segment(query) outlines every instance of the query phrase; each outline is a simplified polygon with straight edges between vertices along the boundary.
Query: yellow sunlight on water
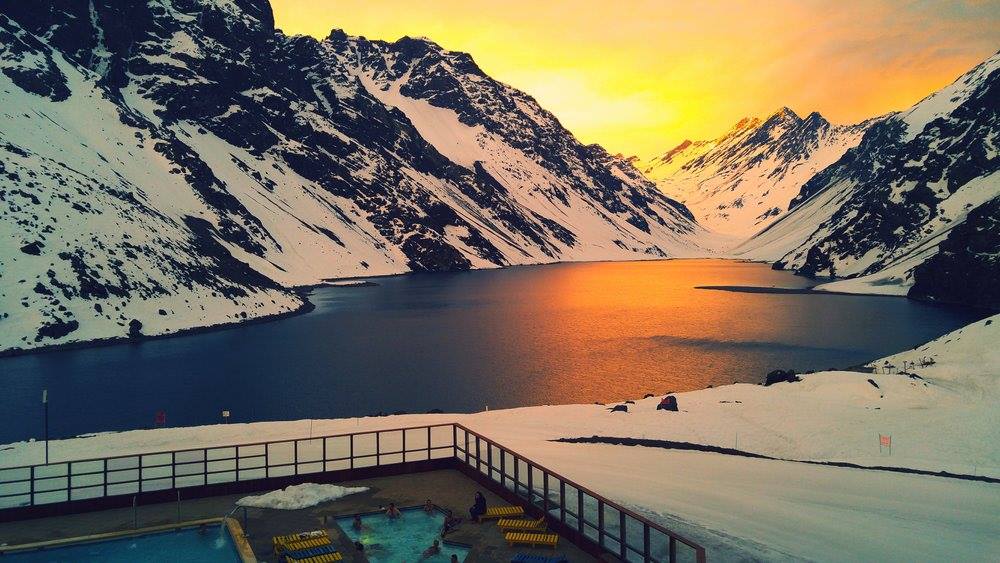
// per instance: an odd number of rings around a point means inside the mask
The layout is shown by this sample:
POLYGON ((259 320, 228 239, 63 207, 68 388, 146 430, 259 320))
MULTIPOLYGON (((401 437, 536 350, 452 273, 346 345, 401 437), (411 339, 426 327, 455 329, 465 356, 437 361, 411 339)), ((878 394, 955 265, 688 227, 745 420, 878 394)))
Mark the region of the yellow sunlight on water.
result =
POLYGON ((521 0, 490 1, 474 0, 271 0, 277 25, 287 33, 326 37, 332 28, 342 28, 349 34, 392 41, 404 35, 428 37, 447 49, 470 52, 486 73, 533 95, 584 142, 599 142, 614 152, 651 157, 685 140, 716 137, 745 115, 766 115, 785 105, 804 115, 816 109, 835 123, 848 123, 906 107, 952 80, 997 50, 1000 41, 1000 3, 976 1, 940 3, 858 0, 838 2, 788 0, 708 2, 667 1, 521 0))

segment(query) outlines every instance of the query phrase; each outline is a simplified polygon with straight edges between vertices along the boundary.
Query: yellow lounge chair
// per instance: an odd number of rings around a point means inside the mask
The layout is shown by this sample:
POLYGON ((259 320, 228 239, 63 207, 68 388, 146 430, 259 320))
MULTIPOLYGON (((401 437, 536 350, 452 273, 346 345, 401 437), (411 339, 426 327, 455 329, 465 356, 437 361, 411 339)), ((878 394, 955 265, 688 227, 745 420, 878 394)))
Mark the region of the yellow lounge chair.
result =
POLYGON ((295 551, 328 545, 332 544, 330 537, 326 535, 291 541, 284 544, 283 551, 295 551))
POLYGON ((343 555, 339 552, 330 553, 301 559, 295 559, 291 557, 286 557, 286 563, 330 563, 344 560, 343 559, 343 555))
POLYGON ((499 506, 495 507, 488 507, 485 513, 479 516, 479 521, 482 522, 483 520, 505 518, 519 517, 524 515, 524 509, 520 506, 499 506))
POLYGON ((512 519, 505 518, 498 521, 498 527, 503 531, 536 531, 540 532, 546 529, 545 519, 543 517, 536 520, 512 519))
POLYGON ((332 544, 328 533, 324 530, 318 530, 316 531, 297 533, 280 536, 276 536, 272 538, 274 553, 279 554, 283 551, 292 551, 332 544))
POLYGON ((557 534, 543 533, 507 532, 504 536, 508 544, 512 546, 516 544, 525 545, 536 546, 540 545, 555 548, 557 544, 559 536, 557 534))

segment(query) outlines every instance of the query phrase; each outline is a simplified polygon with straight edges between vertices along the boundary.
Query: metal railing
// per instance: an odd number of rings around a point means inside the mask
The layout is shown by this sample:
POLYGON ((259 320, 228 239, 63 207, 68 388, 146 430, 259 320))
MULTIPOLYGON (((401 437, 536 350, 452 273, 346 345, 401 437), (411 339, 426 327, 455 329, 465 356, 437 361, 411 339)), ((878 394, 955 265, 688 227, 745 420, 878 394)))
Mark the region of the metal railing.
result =
POLYGON ((0 517, 4 511, 150 493, 275 479, 439 460, 448 461, 524 501, 549 517, 564 533, 569 532, 577 542, 587 542, 628 562, 705 561, 705 548, 455 422, 441 424, 252 443, 228 445, 97 458, 16 467, 0 468, 0 517))
POLYGON ((703 547, 568 479, 474 431, 455 423, 456 458, 462 463, 546 514, 554 522, 558 522, 563 530, 576 531, 576 540, 596 543, 601 549, 625 561, 661 562, 694 561, 701 563, 706 560, 706 553, 703 547))

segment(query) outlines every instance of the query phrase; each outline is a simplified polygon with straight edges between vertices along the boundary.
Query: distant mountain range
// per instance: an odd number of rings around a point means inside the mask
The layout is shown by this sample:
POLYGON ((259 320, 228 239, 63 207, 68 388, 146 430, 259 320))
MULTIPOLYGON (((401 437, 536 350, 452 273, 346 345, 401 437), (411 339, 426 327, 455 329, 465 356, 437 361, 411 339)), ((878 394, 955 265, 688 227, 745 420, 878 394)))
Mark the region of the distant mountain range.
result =
POLYGON ((685 206, 665 196, 628 162, 595 145, 583 145, 531 97, 485 75, 468 54, 448 52, 427 39, 405 38, 390 44, 334 32, 324 41, 276 31, 267 0, 47 0, 39 2, 4 2, 0 9, 0 235, 0 352, 72 342, 167 333, 291 312, 306 304, 294 288, 334 277, 493 267, 558 261, 657 258, 703 254, 702 229, 685 206))
POLYGON ((837 160, 850 148, 857 145, 864 133, 877 119, 850 126, 834 126, 815 111, 804 119, 785 106, 763 119, 745 117, 720 137, 711 140, 693 141, 687 140, 663 154, 638 167, 666 193, 684 203, 702 225, 711 230, 746 238, 766 227, 788 210, 790 203, 808 179, 837 160))
POLYGON ((736 256, 775 262, 776 267, 790 269, 805 275, 855 278, 824 285, 823 289, 904 295, 924 299, 1000 308, 1000 173, 1000 120, 1000 52, 969 71, 948 86, 903 111, 870 124, 858 144, 831 165, 809 178, 789 204, 790 211, 734 250, 736 256))
POLYGON ((684 203, 706 229, 739 237, 742 242, 725 254, 740 258, 772 262, 774 266, 808 276, 850 278, 820 285, 821 290, 899 295, 1000 309, 1000 232, 998 228, 1000 188, 997 115, 1000 104, 1000 55, 994 55, 949 85, 902 112, 876 117, 851 126, 832 125, 815 111, 804 119, 785 107, 763 119, 745 118, 716 140, 685 141, 661 155, 637 166, 668 195, 684 203))

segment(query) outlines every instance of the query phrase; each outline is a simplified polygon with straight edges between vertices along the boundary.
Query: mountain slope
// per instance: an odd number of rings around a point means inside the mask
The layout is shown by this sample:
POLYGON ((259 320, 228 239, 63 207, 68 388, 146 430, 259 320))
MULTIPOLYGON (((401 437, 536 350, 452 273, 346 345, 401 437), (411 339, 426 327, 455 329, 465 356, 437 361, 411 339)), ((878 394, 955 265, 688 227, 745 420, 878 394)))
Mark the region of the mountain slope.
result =
POLYGON ((805 275, 834 275, 858 279, 828 284, 827 289, 905 294, 916 284, 915 297, 965 302, 1000 307, 1000 302, 992 298, 987 304, 975 290, 963 295, 942 277, 943 270, 967 276, 967 287, 985 287, 996 281, 1000 236, 996 221, 991 221, 1000 193, 1000 156, 997 149, 1000 133, 1000 52, 959 78, 952 84, 924 99, 908 110, 877 123, 867 131, 858 146, 848 151, 841 159, 809 180, 791 203, 791 212, 733 251, 741 257, 771 261, 805 275), (935 258, 941 244, 952 255, 955 249, 965 248, 952 258, 935 258), (968 227, 960 228, 969 216, 974 219, 968 227), (958 270, 946 264, 964 263, 958 270))
POLYGON ((856 145, 863 134, 878 118, 849 126, 834 126, 815 111, 803 119, 788 108, 782 108, 763 119, 745 118, 720 137, 707 141, 686 141, 642 166, 643 171, 667 194, 685 203, 701 224, 714 231, 747 238, 764 228, 788 210, 789 203, 809 178, 841 157, 847 149, 856 145))
POLYGON ((276 29, 266 0, 47 1, 40 3, 6 3, 0 7, 0 231, 0 351, 88 340, 164 333, 294 311, 305 303, 290 287, 321 282, 325 278, 425 270, 450 270, 572 260, 652 258, 698 252, 695 241, 703 233, 684 206, 664 196, 626 161, 580 143, 530 97, 484 75, 467 54, 449 52, 426 40, 405 38, 394 43, 374 42, 334 32, 327 40, 286 36, 276 29))

